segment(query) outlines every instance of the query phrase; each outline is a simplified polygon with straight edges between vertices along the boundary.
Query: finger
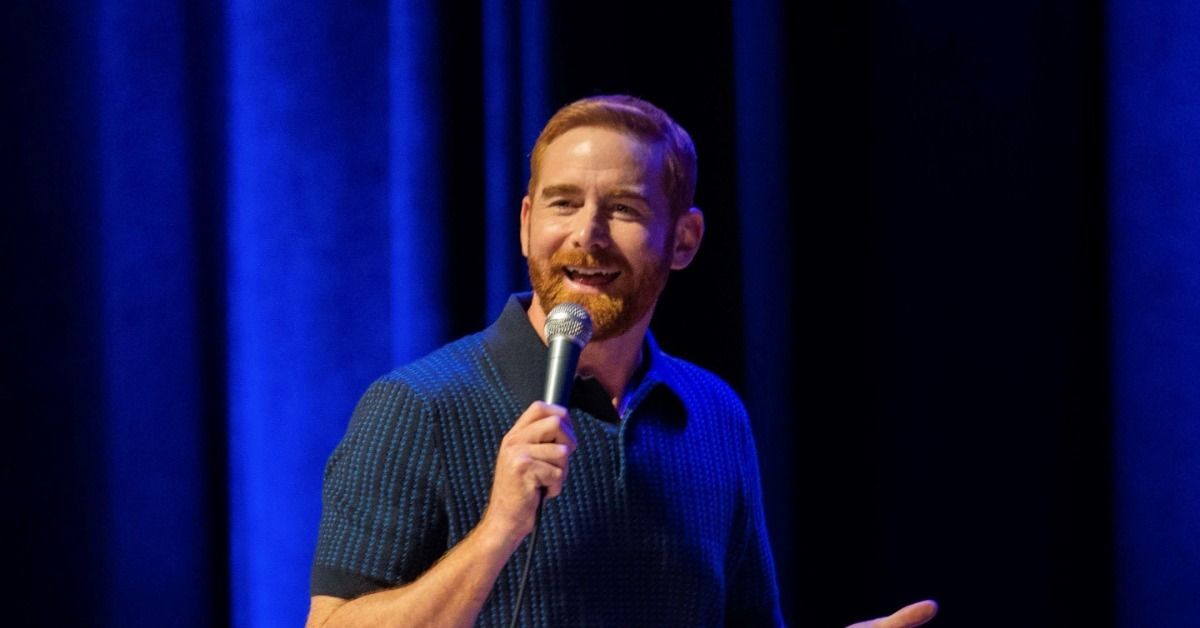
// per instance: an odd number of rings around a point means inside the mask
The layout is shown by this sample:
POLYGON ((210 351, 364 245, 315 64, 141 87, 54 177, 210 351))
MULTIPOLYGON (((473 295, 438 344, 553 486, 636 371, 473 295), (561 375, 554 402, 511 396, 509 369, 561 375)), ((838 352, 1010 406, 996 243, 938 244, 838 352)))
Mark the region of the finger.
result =
MULTIPOLYGON (((536 458, 527 449, 513 453, 517 454, 497 468, 497 474, 501 474, 510 481, 514 480, 522 486, 525 492, 530 492, 539 486, 546 486, 564 476, 566 471, 566 466, 536 458)), ((552 447, 563 447, 556 444, 546 444, 552 447)))
POLYGON ((546 498, 556 497, 561 493, 563 482, 566 476, 566 470, 543 461, 535 460, 530 465, 526 474, 527 484, 530 493, 536 492, 538 488, 543 487, 547 489, 546 498))
POLYGON ((566 417, 567 411, 563 406, 546 403, 542 401, 535 401, 519 416, 510 431, 517 430, 529 425, 536 421, 551 415, 562 416, 566 417))
POLYGON ((569 445, 557 443, 537 443, 526 445, 524 450, 531 459, 549 463, 564 470, 567 468, 568 460, 572 450, 569 445))
POLYGON ((569 420, 564 416, 552 415, 541 418, 522 430, 522 441, 536 443, 557 443, 568 445, 573 451, 576 445, 576 441, 569 420))
POLYGON ((879 622, 880 628, 913 628, 924 624, 934 618, 938 611, 938 604, 932 600, 926 600, 906 606, 879 622))

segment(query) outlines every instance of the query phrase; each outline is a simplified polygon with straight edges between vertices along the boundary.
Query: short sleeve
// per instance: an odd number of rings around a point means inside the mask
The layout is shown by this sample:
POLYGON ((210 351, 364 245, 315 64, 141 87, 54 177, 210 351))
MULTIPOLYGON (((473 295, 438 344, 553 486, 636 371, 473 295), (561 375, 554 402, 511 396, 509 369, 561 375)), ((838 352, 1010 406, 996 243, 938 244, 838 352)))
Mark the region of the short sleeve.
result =
POLYGON ((742 471, 742 487, 734 538, 734 552, 728 580, 728 596, 726 602, 726 624, 733 626, 783 626, 783 622, 773 560, 764 516, 758 461, 751 431, 748 422, 743 422, 740 457, 742 471))
POLYGON ((447 550, 447 518, 445 514, 441 456, 435 427, 425 403, 404 381, 386 377, 374 383, 359 401, 346 433, 326 463, 322 498, 323 506, 310 586, 311 595, 327 595, 348 599, 415 580, 447 550))

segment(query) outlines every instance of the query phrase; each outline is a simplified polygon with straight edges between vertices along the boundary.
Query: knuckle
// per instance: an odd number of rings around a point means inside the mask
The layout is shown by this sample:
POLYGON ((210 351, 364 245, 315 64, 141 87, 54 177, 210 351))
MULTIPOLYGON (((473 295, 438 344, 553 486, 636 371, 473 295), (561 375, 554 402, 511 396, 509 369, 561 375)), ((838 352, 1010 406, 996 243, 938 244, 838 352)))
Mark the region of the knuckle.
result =
POLYGON ((510 462, 510 468, 517 473, 524 473, 530 466, 531 462, 528 457, 522 456, 516 456, 510 462))

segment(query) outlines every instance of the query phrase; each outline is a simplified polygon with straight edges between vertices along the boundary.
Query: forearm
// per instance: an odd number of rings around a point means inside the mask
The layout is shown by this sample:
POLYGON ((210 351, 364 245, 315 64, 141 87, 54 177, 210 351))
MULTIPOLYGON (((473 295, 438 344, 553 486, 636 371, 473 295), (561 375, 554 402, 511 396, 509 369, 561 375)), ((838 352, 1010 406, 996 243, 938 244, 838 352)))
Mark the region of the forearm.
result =
POLYGON ((349 601, 315 597, 307 626, 332 628, 377 626, 469 626, 474 623, 500 572, 521 541, 521 536, 489 523, 486 517, 478 526, 418 579, 402 586, 377 592, 349 601))

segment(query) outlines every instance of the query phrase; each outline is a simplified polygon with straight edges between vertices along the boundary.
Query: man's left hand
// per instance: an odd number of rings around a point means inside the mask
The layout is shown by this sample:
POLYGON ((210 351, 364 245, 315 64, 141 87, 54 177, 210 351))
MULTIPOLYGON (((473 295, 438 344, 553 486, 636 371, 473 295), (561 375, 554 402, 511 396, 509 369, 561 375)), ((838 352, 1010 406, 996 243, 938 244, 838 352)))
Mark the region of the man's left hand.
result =
POLYGON ((938 610, 937 604, 932 600, 926 600, 906 606, 889 616, 863 622, 855 623, 847 628, 913 628, 924 624, 934 618, 938 610))

